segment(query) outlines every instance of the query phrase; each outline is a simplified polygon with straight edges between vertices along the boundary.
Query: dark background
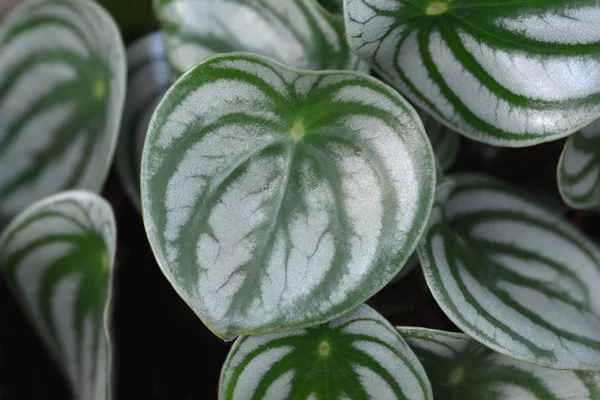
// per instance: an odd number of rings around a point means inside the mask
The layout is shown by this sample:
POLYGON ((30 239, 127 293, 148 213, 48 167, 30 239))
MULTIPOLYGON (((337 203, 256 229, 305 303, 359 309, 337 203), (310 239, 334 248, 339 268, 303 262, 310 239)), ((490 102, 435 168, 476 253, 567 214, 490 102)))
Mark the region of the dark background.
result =
MULTIPOLYGON (((210 333, 173 290, 158 268, 146 239, 141 218, 128 200, 113 170, 102 194, 114 207, 118 225, 118 244, 114 290, 113 349, 114 392, 116 399, 152 399, 187 400, 216 398, 219 374, 231 343, 225 343, 210 333)), ((31 327, 20 312, 4 281, 0 279, 0 400, 41 400, 70 399, 68 387, 31 327)), ((462 138, 462 146, 454 171, 473 171, 489 173, 519 186, 535 195, 556 211, 563 214, 593 239, 599 238, 599 210, 571 211, 561 202, 556 186, 556 165, 565 140, 523 149, 501 149, 484 146, 462 138)), ((419 326, 456 331, 455 326, 445 317, 427 290, 421 271, 417 268, 401 280, 384 289, 368 302, 395 325, 419 326)), ((127 43, 157 28, 149 0, 102 0, 102 4, 113 14, 127 43)), ((0 0, 0 20, 7 7, 16 0, 0 0)))

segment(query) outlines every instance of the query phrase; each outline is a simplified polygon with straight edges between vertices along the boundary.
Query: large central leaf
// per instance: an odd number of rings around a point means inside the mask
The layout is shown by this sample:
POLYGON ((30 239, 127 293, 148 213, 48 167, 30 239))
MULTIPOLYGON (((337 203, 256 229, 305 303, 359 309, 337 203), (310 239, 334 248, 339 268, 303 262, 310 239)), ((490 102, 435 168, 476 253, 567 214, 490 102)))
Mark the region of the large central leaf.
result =
POLYGON ((264 55, 279 61, 291 67, 314 70, 344 69, 355 70, 364 70, 368 68, 358 57, 351 52, 345 39, 343 23, 325 10, 314 0, 155 0, 155 9, 167 35, 170 61, 177 72, 183 73, 195 64, 216 53, 244 51, 264 55))
POLYGON ((552 368, 571 369, 600 370, 600 251, 567 222, 506 184, 484 176, 460 175, 454 178, 454 184, 445 183, 439 186, 427 231, 419 244, 418 253, 428 285, 440 306, 459 328, 488 347, 518 359, 552 368))
POLYGON ((375 70, 408 97, 444 123, 474 139, 491 144, 509 146, 531 145, 563 137, 587 125, 600 116, 600 3, 596 0, 540 0, 518 1, 510 0, 488 1, 458 0, 346 0, 345 19, 350 45, 359 55, 371 62, 375 70))
POLYGON ((389 87, 366 75, 348 72, 322 73, 289 69, 267 58, 243 53, 213 57, 193 68, 173 86, 160 104, 150 124, 142 161, 142 205, 148 236, 161 268, 179 293, 217 335, 229 340, 241 333, 261 333, 325 322, 360 304, 386 284, 398 272, 414 248, 429 214, 435 182, 435 168, 431 147, 415 110, 389 87))

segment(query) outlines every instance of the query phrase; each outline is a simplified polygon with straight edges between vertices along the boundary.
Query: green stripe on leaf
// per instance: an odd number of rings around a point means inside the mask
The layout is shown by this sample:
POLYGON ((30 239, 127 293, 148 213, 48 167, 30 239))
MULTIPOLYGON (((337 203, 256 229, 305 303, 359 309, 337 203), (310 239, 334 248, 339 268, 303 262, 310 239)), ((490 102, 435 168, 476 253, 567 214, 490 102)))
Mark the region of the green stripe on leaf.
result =
POLYGON ((375 400, 384 399, 432 399, 431 387, 420 363, 398 332, 381 316, 368 306, 362 305, 349 313, 324 325, 264 335, 241 336, 233 345, 221 373, 219 395, 219 400, 290 399, 371 399, 375 400))
POLYGON ((434 207, 426 231, 418 247, 418 253, 427 283, 438 303, 451 320, 463 331, 490 348, 518 359, 548 367, 566 369, 600 370, 600 293, 596 287, 600 279, 600 252, 567 222, 509 186, 494 179, 475 175, 458 175, 450 182, 439 186, 434 207))
POLYGON ((152 118, 142 160, 142 202, 146 231, 160 267, 174 287, 213 332, 228 341, 240 334, 265 333, 323 323, 348 311, 372 296, 398 273, 414 249, 428 217, 433 198, 435 166, 430 144, 415 110, 392 89, 367 75, 350 72, 315 72, 290 69, 267 58, 244 52, 212 57, 185 74, 166 95, 152 118))
POLYGON ((453 129, 471 138, 488 144, 516 147, 532 145, 564 137, 589 124, 600 116, 600 32, 597 28, 600 23, 600 6, 596 0, 554 0, 474 2, 470 0, 437 1, 423 0, 346 0, 345 19, 349 44, 358 55, 367 60, 382 77, 418 105, 453 129))
POLYGON ((97 191, 101 189, 111 163, 120 122, 125 90, 125 63, 123 45, 117 28, 109 15, 97 3, 71 0, 28 1, 16 8, 0 26, 0 228, 16 214, 34 201, 63 190, 77 188, 97 191))
POLYGON ((116 243, 116 226, 110 205, 93 193, 82 191, 70 191, 52 196, 35 203, 17 216, 0 236, 0 265, 21 302, 66 374, 78 399, 110 399, 111 357, 109 309, 112 290, 113 261, 116 243))
POLYGON ((574 399, 585 400, 592 400, 600 397, 600 374, 595 372, 550 369, 523 362, 501 354, 485 347, 464 334, 419 328, 399 327, 398 330, 420 360, 432 384, 434 397, 446 400, 473 400, 477 399, 510 400, 570 400, 574 399))
POLYGON ((559 190, 564 201, 573 208, 590 208, 600 204, 600 119, 590 125, 575 133, 568 139, 558 164, 557 177, 559 190))
POLYGON ((155 0, 154 4, 156 12, 168 37, 169 58, 175 70, 181 74, 197 63, 214 54, 240 51, 260 54, 277 60, 291 67, 313 70, 343 69, 364 71, 368 68, 348 47, 345 37, 343 23, 325 10, 314 0, 203 0, 199 1, 181 0, 155 0))

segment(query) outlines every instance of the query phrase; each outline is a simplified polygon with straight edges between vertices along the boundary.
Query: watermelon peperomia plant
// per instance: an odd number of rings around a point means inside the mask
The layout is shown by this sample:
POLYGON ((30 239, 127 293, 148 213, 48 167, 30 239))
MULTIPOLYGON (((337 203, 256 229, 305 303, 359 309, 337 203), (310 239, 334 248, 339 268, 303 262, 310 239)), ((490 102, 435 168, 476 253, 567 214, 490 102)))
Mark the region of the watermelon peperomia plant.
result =
MULTIPOLYGON (((0 24, 0 271, 14 298, 68 383, 73 400, 129 398, 122 389, 128 371, 122 367, 114 295, 140 297, 137 286, 115 286, 123 254, 137 252, 117 245, 117 232, 127 225, 118 216, 137 212, 158 269, 192 314, 229 349, 218 378, 186 398, 251 399, 600 399, 600 244, 581 221, 600 207, 600 0, 155 0, 152 5, 159 27, 117 26, 102 0, 24 0, 0 24), (103 185, 113 163, 123 186, 103 185), (108 190, 129 196, 128 205, 105 194, 108 190)), ((137 397, 165 398, 152 382, 147 394, 136 386, 137 397)), ((5 353, 0 350, 0 399, 7 383, 2 380, 5 353)), ((137 284, 143 285, 149 265, 136 271, 137 284)), ((11 304, 0 295, 0 327, 5 326, 1 311, 11 304)), ((192 360, 196 373, 202 370, 202 360, 192 360)), ((171 346, 166 339, 151 346, 171 346)), ((57 398, 48 392, 38 398, 57 398)))

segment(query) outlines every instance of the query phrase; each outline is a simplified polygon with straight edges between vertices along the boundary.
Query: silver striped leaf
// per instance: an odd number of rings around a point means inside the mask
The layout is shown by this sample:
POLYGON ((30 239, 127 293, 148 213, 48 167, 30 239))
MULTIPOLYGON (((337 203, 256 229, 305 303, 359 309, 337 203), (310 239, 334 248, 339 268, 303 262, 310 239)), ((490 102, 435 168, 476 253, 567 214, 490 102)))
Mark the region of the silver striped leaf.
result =
POLYGON ((264 333, 319 324, 343 314, 372 296, 398 273, 417 244, 429 214, 435 186, 434 155, 416 111, 390 87, 365 74, 339 71, 317 72, 290 69, 270 59, 248 53, 231 53, 210 58, 192 69, 173 85, 158 107, 151 122, 142 159, 142 207, 147 234, 158 262, 171 284, 213 332, 228 341, 240 334, 264 333))
POLYGON ((560 217, 506 184, 488 177, 476 175, 456 175, 452 181, 439 186, 427 230, 418 246, 418 253, 427 283, 439 305, 453 322, 464 332, 485 345, 499 352, 527 362, 558 369, 600 370, 600 291, 596 290, 600 282, 600 252, 591 242, 560 217))
POLYGON ((109 204, 97 195, 87 191, 77 190, 54 195, 35 203, 19 214, 3 232, 0 238, 0 266, 28 315, 69 379, 75 398, 83 400, 102 400, 111 398, 111 372, 110 307, 112 292, 113 265, 116 243, 116 226, 113 213, 109 204))
POLYGON ((76 188, 99 192, 109 170, 117 138, 124 99, 125 85, 125 60, 123 46, 118 29, 110 16, 96 2, 73 0, 55 0, 51 1, 26 1, 13 11, 0 28, 0 228, 20 211, 37 200, 60 191, 76 188))
POLYGON ((494 145, 517 147, 533 145, 564 137, 589 124, 600 116, 600 2, 596 0, 551 0, 475 2, 471 0, 346 0, 345 19, 349 44, 356 53, 368 61, 380 75, 416 104, 453 129, 475 140, 494 145))
POLYGON ((320 400, 371 399, 376 400, 433 399, 431 386, 422 366, 402 337, 381 315, 366 305, 362 305, 349 313, 324 325, 264 335, 241 336, 233 345, 222 369, 219 387, 219 400, 300 399, 320 400))
POLYGON ((491 400, 595 400, 600 398, 600 374, 596 372, 551 369, 520 361, 493 351, 461 333, 447 332, 422 328, 399 327, 398 330, 420 360, 432 384, 434 397, 446 400, 491 400))
POLYGON ((568 139, 559 161, 557 172, 558 187, 562 198, 570 207, 578 209, 590 208, 600 204, 600 119, 590 125, 575 133, 568 139))
POLYGON ((343 15, 343 6, 344 0, 318 0, 319 4, 320 4, 326 9, 334 15, 342 17, 343 15))
POLYGON ((127 93, 120 135, 115 158, 117 171, 124 188, 137 210, 141 212, 140 193, 140 175, 142 151, 150 119, 156 107, 172 83, 171 70, 166 57, 166 46, 164 33, 156 32, 145 36, 128 47, 127 51, 128 73, 128 80, 127 93))
POLYGON ((168 38, 169 59, 175 71, 181 74, 197 63, 214 54, 230 52, 249 52, 263 55, 281 62, 290 67, 312 70, 356 70, 366 72, 369 68, 349 49, 345 36, 343 22, 325 10, 314 0, 154 0, 155 11, 168 38))

